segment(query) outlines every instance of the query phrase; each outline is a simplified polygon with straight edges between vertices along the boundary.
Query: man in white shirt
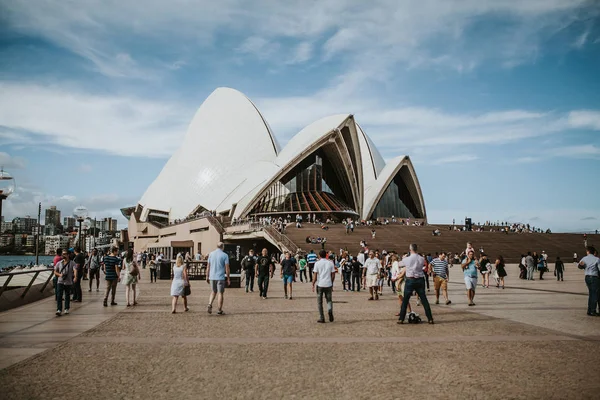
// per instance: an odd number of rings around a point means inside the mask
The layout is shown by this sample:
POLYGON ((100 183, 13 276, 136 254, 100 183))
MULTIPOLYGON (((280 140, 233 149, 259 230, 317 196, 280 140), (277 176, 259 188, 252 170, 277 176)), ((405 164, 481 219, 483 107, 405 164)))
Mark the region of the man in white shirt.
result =
POLYGON ((398 323, 403 325, 406 314, 408 304, 413 292, 416 291, 423 305, 429 324, 433 324, 434 323, 429 303, 425 293, 424 264, 424 258, 417 253, 417 245, 412 243, 409 247, 411 254, 400 262, 400 266, 406 266, 406 280, 403 300, 402 303, 398 323))
POLYGON ((594 247, 590 246, 586 248, 587 255, 581 259, 577 268, 585 270, 585 282, 589 290, 587 313, 588 316, 600 316, 596 311, 598 303, 598 298, 600 287, 600 259, 595 255, 596 251, 594 247))
POLYGON ((366 284, 369 289, 370 296, 367 300, 379 300, 378 293, 378 277, 380 265, 380 260, 375 257, 374 251, 370 250, 369 253, 369 258, 365 261, 364 265, 365 271, 366 284))
POLYGON ((325 323, 323 304, 323 294, 326 297, 328 312, 330 322, 334 321, 333 311, 332 294, 333 283, 335 272, 334 264, 330 260, 326 259, 326 251, 322 249, 319 253, 319 259, 315 264, 313 272, 312 289, 314 293, 315 289, 315 285, 316 285, 318 297, 318 308, 320 316, 318 323, 325 323))

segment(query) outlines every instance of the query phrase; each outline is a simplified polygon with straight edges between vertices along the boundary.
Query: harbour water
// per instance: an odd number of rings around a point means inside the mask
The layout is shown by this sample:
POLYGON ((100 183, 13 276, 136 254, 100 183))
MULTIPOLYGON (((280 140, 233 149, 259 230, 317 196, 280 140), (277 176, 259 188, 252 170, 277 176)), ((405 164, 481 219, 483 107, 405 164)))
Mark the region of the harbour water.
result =
MULTIPOLYGON (((36 257, 33 255, 11 255, 7 256, 3 254, 0 258, 0 270, 1 270, 7 267, 19 265, 28 265, 33 262, 35 265, 36 257)), ((39 264, 49 265, 52 261, 54 256, 48 256, 44 255, 39 257, 39 264)))

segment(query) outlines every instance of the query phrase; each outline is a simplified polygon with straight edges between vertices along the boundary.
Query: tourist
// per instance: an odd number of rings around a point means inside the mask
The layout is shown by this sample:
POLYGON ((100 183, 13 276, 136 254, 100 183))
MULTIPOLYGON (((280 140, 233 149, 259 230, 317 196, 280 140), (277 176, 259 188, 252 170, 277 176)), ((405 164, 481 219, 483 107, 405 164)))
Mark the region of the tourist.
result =
POLYGON ((148 256, 145 250, 142 254, 142 266, 144 270, 147 266, 148 256))
POLYGON ((589 294, 588 295, 588 299, 587 316, 599 316, 596 310, 598 303, 598 298, 600 287, 599 275, 600 261, 598 257, 594 255, 595 251, 595 247, 589 246, 586 249, 586 256, 582 258, 577 267, 585 270, 585 282, 587 286, 589 294))
POLYGON ((318 323, 325 323, 323 304, 323 295, 326 299, 329 319, 330 323, 334 321, 332 296, 334 275, 335 273, 334 265, 330 260, 326 259, 326 251, 322 249, 319 253, 319 259, 315 264, 312 282, 313 283, 312 287, 313 293, 315 290, 315 284, 317 289, 317 300, 319 315, 318 323))
POLYGON ((81 279, 83 276, 85 264, 85 255, 81 251, 81 249, 78 245, 75 249, 75 257, 73 261, 75 262, 75 276, 73 279, 73 295, 72 302, 81 302, 82 300, 81 279))
POLYGON ((359 262, 357 257, 356 256, 352 258, 351 269, 352 267, 352 291, 360 292, 361 286, 361 281, 363 273, 362 272, 362 268, 363 264, 359 262))
POLYGON ((187 305, 187 297, 185 291, 186 282, 189 286, 187 268, 184 264, 183 257, 179 254, 176 259, 176 264, 172 268, 172 282, 171 286, 172 306, 172 313, 175 314, 179 297, 183 297, 184 307, 184 311, 188 311, 189 309, 187 305))
POLYGON ((100 257, 96 248, 94 248, 88 260, 87 264, 87 268, 89 272, 89 292, 93 291, 92 290, 93 283, 94 277, 96 280, 96 291, 99 292, 100 276, 100 257))
POLYGON ((259 294, 261 299, 267 299, 267 295, 269 283, 269 279, 273 277, 274 273, 275 267, 274 263, 271 257, 269 257, 267 248, 263 248, 261 256, 257 260, 255 273, 257 277, 257 281, 259 289, 259 294))
POLYGON ((376 235, 376 230, 374 229, 371 230, 371 235, 372 239, 375 239, 376 235))
POLYGON ((301 283, 308 282, 307 271, 306 273, 307 263, 306 258, 303 256, 299 256, 299 262, 298 260, 299 267, 299 271, 300 279, 301 283))
POLYGON ((254 254, 254 250, 250 249, 248 254, 243 259, 241 263, 243 270, 245 274, 245 292, 253 292, 255 275, 256 259, 257 259, 254 254))
POLYGON ((340 267, 342 272, 343 290, 346 291, 351 291, 352 263, 351 259, 347 252, 343 252, 340 262, 340 267))
POLYGON ((525 264, 527 271, 527 280, 534 280, 533 277, 534 269, 535 265, 535 261, 531 253, 532 252, 528 252, 526 257, 525 258, 525 264))
POLYGON ((134 257, 134 252, 132 248, 129 248, 127 252, 126 256, 122 263, 122 271, 124 271, 123 278, 123 283, 126 287, 125 291, 125 295, 127 307, 129 307, 137 305, 136 298, 136 286, 138 281, 139 271, 139 267, 134 257))
POLYGON ((152 282, 156 283, 157 279, 157 265, 156 258, 154 254, 151 254, 149 258, 148 267, 149 265, 151 284, 152 282))
POLYGON ((296 274, 296 261, 293 257, 292 259, 289 251, 284 251, 284 258, 281 262, 281 272, 280 276, 283 281, 284 287, 284 291, 285 299, 293 299, 292 289, 292 285, 294 278, 296 274))
MULTIPOLYGON (((60 248, 58 248, 55 255, 53 259, 53 266, 56 266, 62 259, 62 254, 63 250, 60 248)), ((55 300, 58 301, 58 276, 55 274, 53 278, 53 285, 55 293, 55 300)))
MULTIPOLYGON (((392 275, 392 279, 394 286, 395 284, 400 308, 402 305, 406 279, 406 266, 400 266, 399 258, 397 254, 393 254, 391 258, 392 258, 392 269, 391 267, 392 275)), ((410 314, 412 310, 409 302, 407 308, 407 309, 410 314)), ((394 315, 396 316, 400 316, 400 311, 394 315)))
POLYGON ((110 255, 103 256, 103 271, 105 275, 106 286, 104 298, 103 303, 104 307, 107 307, 108 296, 111 292, 111 306, 116 306, 117 304, 115 301, 116 291, 117 285, 120 280, 120 271, 121 259, 117 256, 118 252, 118 248, 113 246, 110 255))
POLYGON ((446 259, 446 252, 441 252, 438 257, 432 260, 431 264, 433 272, 434 285, 434 289, 436 297, 436 303, 434 304, 439 304, 440 291, 442 291, 445 301, 445 305, 450 305, 451 301, 449 300, 447 288, 447 283, 449 280, 449 273, 448 262, 446 259))
POLYGON ((306 257, 307 259, 308 266, 309 272, 309 278, 312 283, 313 273, 313 269, 315 264, 317 260, 317 256, 314 251, 314 250, 311 249, 309 253, 306 257))
POLYGON ((223 309, 225 285, 226 282, 228 287, 230 284, 230 271, 229 256, 223 251, 224 247, 223 242, 218 242, 217 248, 209 254, 207 268, 207 283, 211 284, 212 291, 209 297, 209 303, 206 311, 210 314, 212 313, 212 306, 216 296, 217 299, 218 309, 217 315, 224 315, 223 309))
POLYGON ((505 267, 505 263, 504 259, 502 255, 499 255, 496 260, 495 263, 495 272, 497 279, 497 283, 496 287, 499 289, 500 285, 503 290, 505 287, 505 283, 504 279, 507 275, 505 267))
POLYGON ((539 272, 539 278, 540 280, 544 280, 543 275, 546 269, 545 261, 542 253, 538 258, 537 264, 537 268, 539 272))
POLYGON ((474 249, 471 242, 467 242, 467 246, 464 252, 465 256, 467 256, 469 252, 469 251, 473 251, 474 253, 474 249))
POLYGON ((369 253, 369 258, 366 260, 364 265, 365 269, 365 276, 366 284, 369 289, 370 296, 367 300, 379 300, 378 291, 378 277, 380 265, 380 261, 375 258, 375 253, 371 250, 369 253))
POLYGON ((557 257, 555 263, 555 269, 554 274, 557 278, 557 281, 563 281, 564 271, 564 264, 561 260, 560 257, 557 257))
POLYGON ((489 288, 489 282, 491 270, 491 263, 485 254, 481 254, 480 261, 479 259, 480 267, 480 272, 482 276, 482 287, 489 288))
POLYGON ((475 306, 474 300, 476 287, 477 287, 477 270, 480 268, 479 263, 474 256, 474 252, 475 251, 471 250, 467 253, 467 257, 463 260, 462 264, 462 268, 464 273, 464 279, 467 291, 468 303, 469 306, 475 306))
POLYGON ((77 278, 77 272, 75 272, 75 263, 69 260, 69 255, 67 250, 62 250, 61 255, 62 259, 54 265, 54 274, 57 278, 57 307, 56 316, 61 316, 63 309, 63 295, 65 299, 64 304, 64 313, 69 314, 71 298, 70 300, 71 291, 74 279, 77 278))
POLYGON ((399 265, 401 267, 405 267, 406 280, 398 323, 403 325, 410 299, 413 293, 416 292, 423 305, 429 324, 433 324, 434 322, 428 300, 426 296, 424 277, 424 258, 417 253, 417 245, 412 243, 409 247, 410 255, 405 258, 403 258, 399 265))

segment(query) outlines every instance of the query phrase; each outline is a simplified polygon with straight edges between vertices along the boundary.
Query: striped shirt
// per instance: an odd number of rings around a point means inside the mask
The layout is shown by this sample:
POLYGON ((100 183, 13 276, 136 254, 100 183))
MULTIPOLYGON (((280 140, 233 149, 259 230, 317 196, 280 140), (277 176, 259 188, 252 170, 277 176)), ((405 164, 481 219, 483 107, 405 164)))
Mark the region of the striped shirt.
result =
POLYGON ((448 262, 445 260, 441 260, 437 258, 433 260, 432 259, 431 263, 434 272, 436 276, 438 276, 444 279, 447 279, 448 262))
POLYGON ((105 280, 113 280, 118 279, 117 273, 116 271, 116 267, 121 265, 121 259, 115 256, 108 255, 103 258, 103 262, 105 266, 105 280))
POLYGON ((311 264, 311 263, 314 264, 317 260, 317 255, 313 253, 309 253, 306 257, 308 263, 311 264))

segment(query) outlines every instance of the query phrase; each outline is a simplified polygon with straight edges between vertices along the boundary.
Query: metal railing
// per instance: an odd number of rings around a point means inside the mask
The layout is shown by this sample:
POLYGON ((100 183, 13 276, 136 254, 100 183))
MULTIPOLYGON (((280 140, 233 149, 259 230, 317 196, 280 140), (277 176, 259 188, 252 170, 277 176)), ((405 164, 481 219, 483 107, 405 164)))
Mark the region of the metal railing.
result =
POLYGON ((279 232, 278 230, 271 226, 266 225, 263 229, 265 233, 266 233, 279 243, 283 247, 284 247, 294 255, 298 250, 298 246, 288 237, 284 234, 279 232))
POLYGON ((49 268, 44 269, 32 270, 24 271, 20 270, 15 272, 0 273, 0 277, 7 277, 3 285, 0 289, 0 295, 2 295, 7 289, 13 277, 18 275, 33 274, 32 278, 21 295, 21 298, 24 298, 29 291, 33 284, 36 280, 40 273, 45 272, 51 272, 42 287, 40 292, 44 292, 47 286, 54 275, 53 273, 53 269, 49 268))

